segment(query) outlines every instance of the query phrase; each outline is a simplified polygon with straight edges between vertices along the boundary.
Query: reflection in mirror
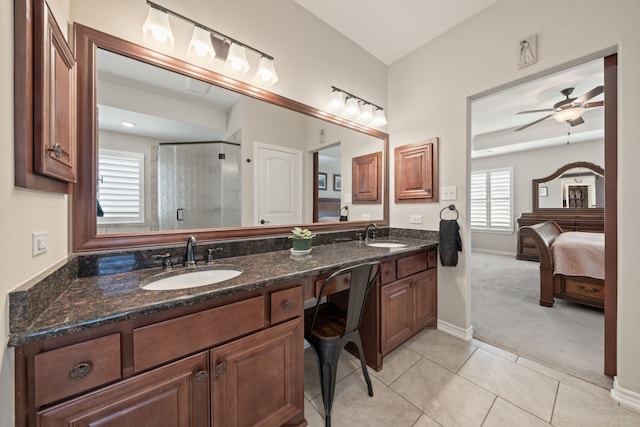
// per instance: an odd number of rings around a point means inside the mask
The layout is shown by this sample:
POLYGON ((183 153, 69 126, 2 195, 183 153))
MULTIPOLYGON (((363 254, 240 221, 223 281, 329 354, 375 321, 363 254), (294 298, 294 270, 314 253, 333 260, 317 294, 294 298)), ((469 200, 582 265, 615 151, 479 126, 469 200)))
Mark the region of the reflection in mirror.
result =
MULTIPOLYGON (((199 233, 200 240, 283 233, 284 226, 314 223, 314 197, 313 154, 327 147, 340 146, 340 160, 327 175, 328 198, 339 200, 338 206, 350 205, 351 158, 374 152, 383 152, 384 204, 349 206, 349 221, 388 223, 387 167, 388 135, 359 126, 295 102, 76 24, 79 79, 79 135, 86 140, 95 135, 93 144, 86 144, 79 150, 79 158, 85 167, 81 172, 85 178, 74 190, 74 218, 85 218, 88 210, 93 209, 93 225, 90 218, 74 221, 74 251, 181 242, 183 236, 174 231, 199 233), (299 169, 292 172, 288 181, 271 186, 266 190, 253 191, 267 180, 261 172, 269 167, 261 164, 258 147, 269 147, 277 151, 299 153, 299 169), (277 199, 279 207, 287 207, 294 215, 285 220, 278 220, 279 213, 265 222, 264 210, 277 199)), ((316 226, 327 230, 345 228, 337 212, 319 219, 316 226)))
POLYGON ((534 190, 534 210, 557 209, 603 209, 605 202, 604 170, 595 164, 583 162, 578 162, 564 166, 549 177, 533 180, 534 190))

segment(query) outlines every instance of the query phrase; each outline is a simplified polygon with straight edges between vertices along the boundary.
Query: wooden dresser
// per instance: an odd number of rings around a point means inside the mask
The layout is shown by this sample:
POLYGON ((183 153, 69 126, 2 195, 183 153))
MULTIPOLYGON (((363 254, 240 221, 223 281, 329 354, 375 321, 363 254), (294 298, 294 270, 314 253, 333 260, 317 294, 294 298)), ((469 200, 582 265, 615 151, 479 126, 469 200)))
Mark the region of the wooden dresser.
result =
MULTIPOLYGON (((551 220, 555 222, 561 227, 563 232, 571 231, 594 232, 604 232, 604 214, 600 213, 596 214, 570 214, 544 213, 522 213, 521 217, 517 221, 519 230, 523 226, 528 226, 551 220)), ((534 261, 539 261, 538 248, 533 239, 526 233, 521 233, 518 230, 516 259, 534 261)))

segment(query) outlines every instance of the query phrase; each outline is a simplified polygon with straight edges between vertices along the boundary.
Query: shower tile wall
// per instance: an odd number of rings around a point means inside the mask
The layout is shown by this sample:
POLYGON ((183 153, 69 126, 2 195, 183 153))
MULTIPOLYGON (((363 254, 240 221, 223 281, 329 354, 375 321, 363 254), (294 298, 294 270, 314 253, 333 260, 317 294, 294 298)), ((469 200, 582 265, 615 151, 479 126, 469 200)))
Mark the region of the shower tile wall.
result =
POLYGON ((201 143, 160 144, 158 152, 158 163, 159 179, 158 183, 159 221, 160 230, 226 227, 240 226, 240 145, 222 142, 201 143), (177 212, 181 208, 181 221, 177 212))

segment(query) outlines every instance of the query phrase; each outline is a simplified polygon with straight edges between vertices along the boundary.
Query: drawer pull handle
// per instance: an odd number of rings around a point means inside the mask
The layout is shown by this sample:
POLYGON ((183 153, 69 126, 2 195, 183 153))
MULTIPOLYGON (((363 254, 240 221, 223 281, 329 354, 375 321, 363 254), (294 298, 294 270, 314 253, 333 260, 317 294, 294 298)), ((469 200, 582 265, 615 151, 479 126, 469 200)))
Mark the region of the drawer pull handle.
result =
POLYGON ((77 381, 82 380, 88 376, 92 372, 92 368, 91 364, 87 362, 81 362, 74 366, 68 373, 68 377, 70 380, 77 381))
POLYGON ((579 285, 576 287, 581 290, 586 292, 595 293, 600 292, 600 288, 594 288, 588 289, 583 285, 579 285))
POLYGON ((387 272, 388 275, 391 276, 392 276, 394 271, 392 270, 394 269, 389 269, 387 272))
POLYGON ((284 311, 288 311, 292 309, 293 308, 293 304, 292 302, 287 300, 283 303, 283 307, 284 311))
POLYGON ((209 373, 206 371, 202 370, 198 372, 197 372, 195 376, 195 383, 201 383, 207 380, 209 376, 209 373))
POLYGON ((215 368, 215 374, 216 378, 217 378, 225 374, 227 370, 227 364, 225 363, 219 363, 215 368))

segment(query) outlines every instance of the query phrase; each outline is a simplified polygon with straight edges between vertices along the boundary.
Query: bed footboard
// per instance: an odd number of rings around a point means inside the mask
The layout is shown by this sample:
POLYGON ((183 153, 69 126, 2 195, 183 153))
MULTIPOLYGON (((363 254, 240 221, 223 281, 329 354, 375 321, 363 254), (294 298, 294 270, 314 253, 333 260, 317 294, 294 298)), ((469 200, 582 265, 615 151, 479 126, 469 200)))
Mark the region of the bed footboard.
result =
POLYGON ((540 305, 551 307, 554 303, 554 294, 560 293, 560 288, 554 293, 553 260, 551 250, 551 246, 556 237, 562 233, 562 229, 553 221, 547 221, 545 222, 529 226, 524 226, 520 228, 520 233, 528 233, 536 243, 539 251, 540 273, 540 305))
POLYGON ((547 221, 530 226, 524 226, 520 228, 520 233, 528 233, 535 242, 538 248, 540 260, 540 305, 550 307, 554 305, 554 298, 558 298, 595 307, 604 308, 604 280, 587 277, 567 276, 560 274, 554 274, 554 262, 551 250, 551 246, 558 235, 562 233, 562 229, 553 221, 547 221))

